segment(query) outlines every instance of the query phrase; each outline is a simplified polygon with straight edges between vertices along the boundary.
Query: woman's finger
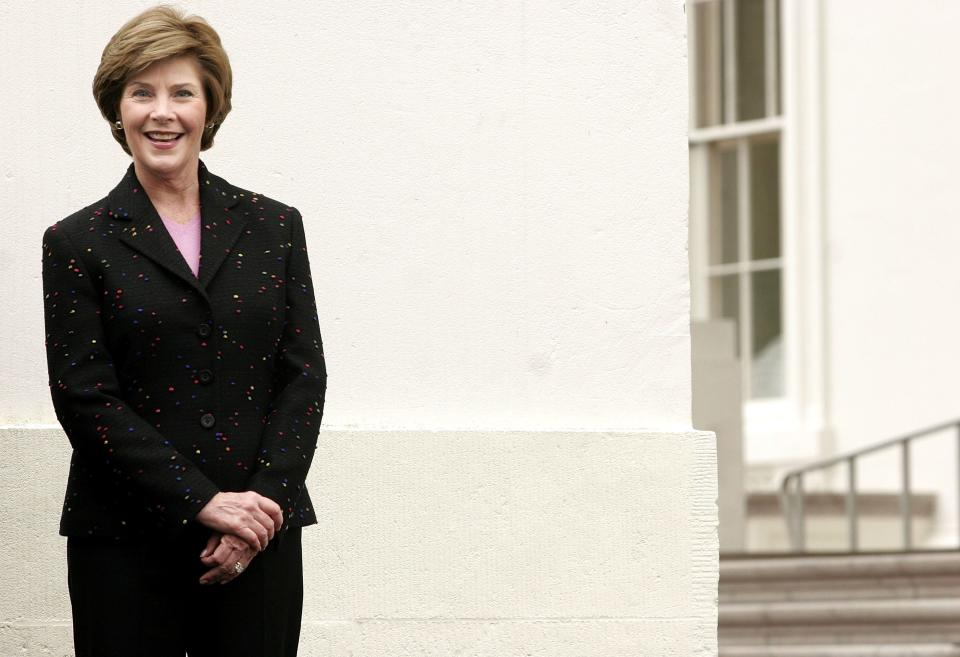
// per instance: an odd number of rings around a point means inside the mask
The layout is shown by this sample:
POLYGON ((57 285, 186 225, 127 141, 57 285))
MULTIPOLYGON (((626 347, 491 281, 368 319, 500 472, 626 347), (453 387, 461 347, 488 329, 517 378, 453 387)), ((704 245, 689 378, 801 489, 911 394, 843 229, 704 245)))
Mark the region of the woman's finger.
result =
POLYGON ((262 510, 273 518, 278 529, 281 524, 282 526, 282 510, 279 504, 267 497, 257 494, 257 502, 261 510, 262 510))
POLYGON ((259 508, 257 508, 251 512, 254 518, 261 526, 267 530, 267 539, 268 541, 273 539, 275 532, 277 528, 273 519, 273 518, 259 508))
POLYGON ((206 585, 220 583, 225 578, 230 576, 229 569, 222 565, 218 565, 207 571, 199 580, 201 584, 206 585))
POLYGON ((259 543, 258 552, 265 550, 269 541, 268 531, 263 526, 258 523, 249 528, 257 535, 259 543))
POLYGON ((246 550, 238 550, 228 542, 222 540, 214 552, 203 560, 205 564, 213 567, 200 578, 200 584, 214 583, 220 581, 224 578, 230 576, 236 562, 242 561, 242 557, 246 550))
POLYGON ((229 560, 234 561, 238 559, 252 559, 257 553, 255 549, 250 547, 246 542, 234 535, 230 534, 221 535, 217 548, 205 559, 211 563, 217 563, 222 564, 229 560))
POLYGON ((275 523, 276 531, 279 531, 283 524, 283 512, 278 505, 274 513, 269 512, 275 523))
POLYGON ((219 532, 214 532, 209 538, 203 550, 200 555, 201 559, 213 553, 220 541, 222 536, 219 532))
POLYGON ((256 554, 242 549, 239 553, 235 552, 236 559, 232 556, 228 562, 213 568, 203 575, 200 580, 202 584, 209 584, 216 583, 225 584, 235 579, 245 571, 252 561, 256 554), (236 563, 239 561, 242 567, 241 572, 236 572, 236 563), (238 556, 242 553, 247 553, 251 556, 238 556))
POLYGON ((240 576, 249 564, 250 563, 243 560, 238 560, 230 564, 228 571, 219 581, 220 584, 226 584, 240 576), (235 565, 238 561, 241 564, 242 568, 241 572, 236 572, 235 565))
POLYGON ((220 540, 225 543, 226 543, 239 553, 242 556, 248 559, 252 559, 256 552, 245 542, 233 535, 226 535, 220 540))
POLYGON ((261 548, 260 538, 252 528, 248 527, 240 527, 231 533, 245 542, 254 552, 259 552, 261 548))
POLYGON ((236 552, 235 547, 222 540, 212 554, 205 560, 207 563, 221 566, 231 560, 236 552))

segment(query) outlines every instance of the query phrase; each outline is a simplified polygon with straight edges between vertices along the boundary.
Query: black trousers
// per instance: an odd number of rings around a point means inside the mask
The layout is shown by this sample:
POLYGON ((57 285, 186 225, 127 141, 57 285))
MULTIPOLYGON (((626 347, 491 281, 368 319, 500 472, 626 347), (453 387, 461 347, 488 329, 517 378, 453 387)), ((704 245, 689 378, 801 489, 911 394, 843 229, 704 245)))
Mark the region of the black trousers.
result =
POLYGON ((296 657, 299 640, 303 595, 301 528, 289 528, 279 541, 276 536, 265 551, 258 554, 243 573, 227 584, 199 585, 198 580, 209 568, 198 559, 211 530, 194 523, 178 538, 170 541, 156 540, 134 541, 95 537, 67 537, 68 589, 71 598, 76 657, 185 657, 296 657))

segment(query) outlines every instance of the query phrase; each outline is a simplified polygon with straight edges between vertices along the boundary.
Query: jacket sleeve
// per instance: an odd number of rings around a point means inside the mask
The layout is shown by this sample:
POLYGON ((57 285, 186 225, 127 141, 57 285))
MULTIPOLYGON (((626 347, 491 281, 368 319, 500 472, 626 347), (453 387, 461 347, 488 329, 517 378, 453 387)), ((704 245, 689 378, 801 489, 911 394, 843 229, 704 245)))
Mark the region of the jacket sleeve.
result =
POLYGON ((281 506, 285 519, 290 517, 305 486, 305 481, 315 450, 324 407, 327 375, 302 218, 296 208, 290 211, 291 239, 286 272, 286 301, 284 327, 279 347, 275 396, 266 414, 257 463, 247 488, 270 498, 281 506))
POLYGON ((51 397, 57 417, 73 448, 79 452, 98 476, 112 477, 134 487, 142 496, 144 514, 153 514, 161 531, 176 533, 194 517, 218 491, 217 486, 148 422, 132 410, 123 400, 111 355, 108 350, 100 314, 100 302, 95 285, 61 224, 48 227, 43 236, 42 278, 44 295, 45 343, 51 397))

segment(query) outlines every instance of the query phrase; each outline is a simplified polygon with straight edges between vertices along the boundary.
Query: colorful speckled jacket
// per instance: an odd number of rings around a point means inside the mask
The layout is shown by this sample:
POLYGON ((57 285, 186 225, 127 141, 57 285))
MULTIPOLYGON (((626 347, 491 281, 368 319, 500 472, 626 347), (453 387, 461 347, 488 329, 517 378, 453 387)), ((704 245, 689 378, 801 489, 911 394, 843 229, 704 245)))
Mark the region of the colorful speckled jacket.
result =
POLYGON ((43 236, 43 286, 49 383, 55 412, 73 448, 60 526, 60 535, 138 536, 179 533, 218 491, 254 490, 276 501, 284 511, 284 529, 317 523, 305 480, 314 454, 324 406, 327 374, 301 215, 295 208, 233 186, 199 164, 202 229, 199 277, 194 276, 137 180, 133 165, 108 196, 47 228, 43 236))

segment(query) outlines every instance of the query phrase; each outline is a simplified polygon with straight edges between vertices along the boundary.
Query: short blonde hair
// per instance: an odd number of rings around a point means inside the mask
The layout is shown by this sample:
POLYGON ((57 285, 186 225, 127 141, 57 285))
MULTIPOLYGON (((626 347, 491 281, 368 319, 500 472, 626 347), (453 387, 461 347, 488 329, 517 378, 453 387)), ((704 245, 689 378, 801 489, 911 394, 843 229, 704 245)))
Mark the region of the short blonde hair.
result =
POLYGON ((115 129, 114 122, 120 118, 119 105, 125 85, 130 77, 158 61, 175 56, 190 55, 195 57, 201 71, 207 109, 205 124, 214 123, 213 127, 205 127, 201 139, 201 151, 212 147, 214 137, 231 108, 232 72, 228 57, 215 30, 203 18, 187 15, 170 5, 158 5, 141 13, 122 26, 105 47, 93 83, 93 94, 102 115, 111 125, 113 136, 128 154, 132 154, 122 130, 115 129))

